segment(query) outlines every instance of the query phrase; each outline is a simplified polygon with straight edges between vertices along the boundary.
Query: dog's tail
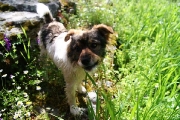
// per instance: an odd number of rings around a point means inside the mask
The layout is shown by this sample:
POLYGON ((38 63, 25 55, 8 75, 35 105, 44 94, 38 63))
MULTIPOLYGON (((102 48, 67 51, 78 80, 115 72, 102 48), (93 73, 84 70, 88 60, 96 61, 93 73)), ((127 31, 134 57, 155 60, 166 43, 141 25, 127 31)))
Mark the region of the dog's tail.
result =
POLYGON ((50 11, 48 7, 47 5, 46 7, 46 5, 42 3, 38 3, 37 5, 36 3, 36 12, 39 14, 40 18, 43 18, 45 23, 49 23, 53 21, 52 13, 50 11))

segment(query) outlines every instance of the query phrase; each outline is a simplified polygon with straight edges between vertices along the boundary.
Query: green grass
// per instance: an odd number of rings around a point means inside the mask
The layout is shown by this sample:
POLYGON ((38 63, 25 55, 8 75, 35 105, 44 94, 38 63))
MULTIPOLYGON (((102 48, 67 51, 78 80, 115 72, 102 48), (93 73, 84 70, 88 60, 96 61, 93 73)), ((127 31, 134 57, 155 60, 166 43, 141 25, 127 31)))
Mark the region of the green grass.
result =
POLYGON ((180 118, 180 83, 180 44, 180 8, 178 5, 178 1, 162 0, 120 0, 122 1, 113 0, 113 6, 106 5, 99 1, 102 5, 96 3, 92 1, 85 5, 85 8, 79 11, 80 17, 78 16, 77 22, 82 21, 78 25, 92 26, 93 24, 104 23, 112 26, 119 36, 117 40, 118 46, 115 57, 115 70, 112 72, 116 72, 116 79, 112 75, 110 78, 117 82, 116 85, 118 91, 115 95, 115 97, 112 101, 108 99, 103 95, 102 96, 105 100, 107 112, 102 110, 102 116, 113 120, 116 119, 131 120, 135 119, 150 120, 175 120, 180 118), (107 104, 113 103, 116 109, 109 108, 107 104))
MULTIPOLYGON (((103 65, 100 68, 97 73, 99 77, 94 77, 88 76, 88 78, 92 83, 98 94, 98 97, 95 115, 92 109, 92 105, 88 104, 90 120, 96 119, 97 120, 180 120, 180 1, 176 0, 111 0, 113 4, 107 4, 99 0, 85 0, 77 0, 77 15, 69 15, 69 21, 68 28, 90 27, 96 24, 103 23, 113 27, 114 31, 118 34, 115 54, 112 56, 113 52, 109 51, 103 65), (112 89, 104 86, 96 86, 96 81, 102 81, 102 83, 107 80, 114 82, 112 89)), ((47 78, 55 80, 56 76, 54 73, 43 75, 47 78)), ((39 70, 37 67, 37 71, 41 73, 37 80, 42 79, 43 73, 48 73, 43 71, 44 69, 39 70)), ((35 65, 37 59, 32 61, 30 65, 35 65)), ((32 81, 36 78, 36 74, 32 74, 32 81)), ((28 70, 32 72, 32 67, 28 66, 28 70)), ((28 56, 33 54, 28 51, 28 56)), ((30 57, 23 54, 23 57, 30 57)), ((8 101, 12 104, 15 101, 8 101)), ((22 94, 19 90, 19 96, 22 94)), ((6 94, 2 90, 1 93, 6 94)), ((28 77, 22 77, 28 79, 28 77)))

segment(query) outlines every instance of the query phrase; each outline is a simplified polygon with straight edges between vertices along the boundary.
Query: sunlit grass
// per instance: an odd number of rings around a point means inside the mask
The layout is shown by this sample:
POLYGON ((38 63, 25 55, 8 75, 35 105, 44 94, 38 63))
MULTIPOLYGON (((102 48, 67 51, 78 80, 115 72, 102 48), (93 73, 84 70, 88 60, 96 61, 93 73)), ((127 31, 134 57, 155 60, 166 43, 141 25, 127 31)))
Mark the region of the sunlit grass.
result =
POLYGON ((136 119, 152 120, 169 119, 179 119, 180 108, 180 97, 179 93, 180 87, 179 83, 180 81, 180 71, 179 67, 180 63, 180 53, 179 55, 180 47, 180 9, 177 1, 159 0, 160 1, 152 0, 123 0, 119 1, 113 0, 113 6, 109 6, 100 1, 101 5, 91 1, 87 6, 90 4, 97 9, 92 9, 92 7, 88 7, 84 10, 90 11, 86 14, 81 8, 79 20, 86 21, 80 24, 91 25, 100 23, 104 23, 113 26, 119 37, 117 41, 119 46, 116 47, 120 48, 116 52, 115 67, 119 74, 117 79, 112 76, 113 80, 118 81, 116 85, 118 91, 115 95, 115 99, 110 101, 102 94, 101 94, 104 99, 107 106, 113 101, 116 110, 112 110, 109 107, 104 107, 110 112, 101 111, 101 116, 108 116, 109 119, 129 119, 127 120, 136 119), (112 115, 110 111, 114 112, 112 115))

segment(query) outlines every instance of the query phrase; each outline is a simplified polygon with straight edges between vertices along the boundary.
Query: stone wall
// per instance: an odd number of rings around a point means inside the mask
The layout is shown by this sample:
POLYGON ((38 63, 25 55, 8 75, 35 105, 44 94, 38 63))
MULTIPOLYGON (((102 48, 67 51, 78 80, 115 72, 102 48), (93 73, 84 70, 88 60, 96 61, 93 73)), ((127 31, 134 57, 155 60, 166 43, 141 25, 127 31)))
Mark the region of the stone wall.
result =
POLYGON ((4 36, 4 34, 11 40, 16 39, 17 34, 23 34, 21 27, 23 27, 26 31, 27 35, 33 40, 36 39, 37 33, 38 32, 40 27, 40 23, 42 23, 42 18, 41 20, 36 12, 36 4, 39 2, 43 2, 49 7, 51 11, 54 16, 56 15, 58 10, 60 7, 60 5, 59 0, 0 0, 0 40, 3 40, 4 36))

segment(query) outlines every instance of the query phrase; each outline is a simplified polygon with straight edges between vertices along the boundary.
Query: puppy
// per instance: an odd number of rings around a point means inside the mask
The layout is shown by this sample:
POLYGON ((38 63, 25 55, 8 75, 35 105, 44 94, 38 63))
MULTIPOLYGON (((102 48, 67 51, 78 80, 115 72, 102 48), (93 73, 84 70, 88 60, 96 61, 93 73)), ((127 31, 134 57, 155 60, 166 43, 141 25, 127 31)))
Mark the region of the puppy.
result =
POLYGON ((47 54, 47 56, 51 58, 57 67, 60 68, 64 76, 66 87, 65 89, 66 93, 67 101, 70 107, 70 112, 74 115, 82 115, 84 110, 83 108, 79 108, 76 104, 76 99, 75 94, 77 90, 80 93, 86 93, 86 89, 81 85, 82 80, 85 79, 86 73, 87 72, 91 72, 103 59, 105 55, 105 51, 106 45, 108 42, 109 35, 113 33, 113 29, 110 27, 103 24, 97 25, 96 25, 90 30, 80 30, 72 29, 68 31, 66 29, 63 25, 63 24, 54 20, 53 19, 52 15, 48 7, 41 3, 37 3, 37 13, 44 19, 44 23, 38 35, 39 40, 39 45, 41 50, 41 54, 47 54))

